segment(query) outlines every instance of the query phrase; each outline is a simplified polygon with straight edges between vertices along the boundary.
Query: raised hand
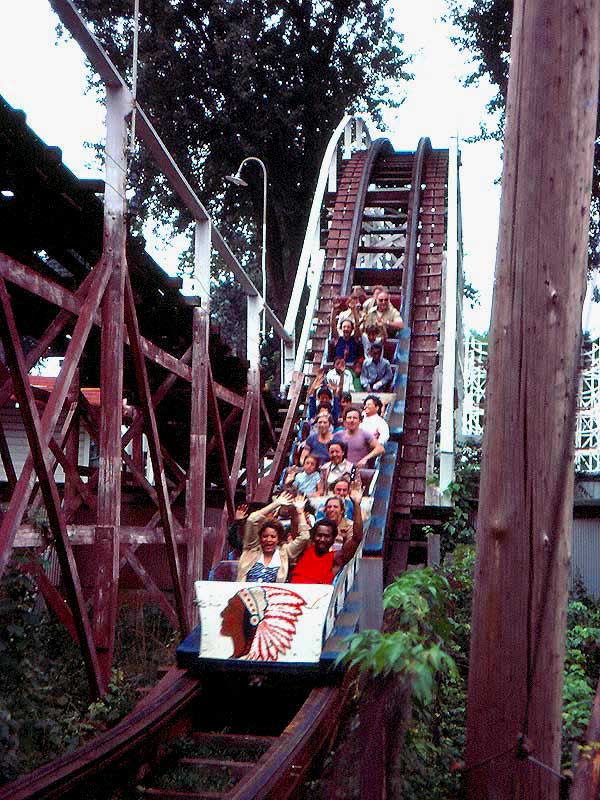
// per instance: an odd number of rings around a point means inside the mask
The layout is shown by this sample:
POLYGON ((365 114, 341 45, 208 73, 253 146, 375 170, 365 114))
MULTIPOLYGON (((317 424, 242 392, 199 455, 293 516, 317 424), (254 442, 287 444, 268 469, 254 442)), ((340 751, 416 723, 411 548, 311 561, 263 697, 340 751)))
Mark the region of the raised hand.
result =
POLYGON ((350 497, 354 503, 355 502, 360 505, 363 495, 362 483, 359 487, 356 482, 350 492, 350 497))
POLYGON ((293 504, 299 514, 303 512, 306 501, 306 496, 298 494, 294 499, 293 504))
POLYGON ((235 520, 241 520, 245 518, 248 514, 248 504, 241 504, 236 507, 234 517, 235 520))
POLYGON ((287 492, 281 492, 277 497, 274 502, 275 502, 280 506, 288 506, 294 504, 294 497, 291 493, 287 492))

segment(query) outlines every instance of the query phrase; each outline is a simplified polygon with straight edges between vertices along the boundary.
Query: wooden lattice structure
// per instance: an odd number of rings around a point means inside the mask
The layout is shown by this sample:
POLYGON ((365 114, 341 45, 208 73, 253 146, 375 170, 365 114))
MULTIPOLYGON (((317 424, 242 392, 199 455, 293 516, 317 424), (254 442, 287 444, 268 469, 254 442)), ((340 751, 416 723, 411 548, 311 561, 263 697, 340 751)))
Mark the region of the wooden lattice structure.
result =
MULTIPOLYGON (((50 608, 60 617, 81 647, 93 692, 101 693, 111 674, 120 589, 126 572, 184 635, 191 627, 193 581, 208 571, 212 557, 219 558, 227 518, 233 514, 235 492, 243 476, 246 495, 251 498, 260 478, 261 451, 275 444, 269 422, 270 437, 261 443, 261 417, 266 417, 260 386, 258 336, 262 298, 237 261, 157 135, 142 108, 136 105, 138 134, 195 220, 195 279, 201 296, 185 300, 178 292, 179 284, 167 278, 143 251, 143 244, 129 236, 126 194, 129 119, 136 100, 69 1, 52 4, 65 25, 73 32, 106 85, 107 102, 106 171, 102 186, 71 180, 57 154, 34 141, 27 166, 5 156, 1 167, 15 191, 2 205, 3 221, 27 224, 25 195, 40 174, 43 188, 28 208, 31 216, 43 206, 54 221, 19 237, 7 224, 0 254, 0 330, 4 351, 0 372, 2 402, 17 402, 30 453, 18 475, 1 429, 0 452, 9 488, 0 529, 0 564, 3 571, 15 546, 26 548, 30 560, 24 566, 35 578, 50 608), (213 369, 229 372, 228 387, 215 380, 210 355, 224 354, 209 327, 210 257, 214 247, 247 294, 248 361, 218 358, 213 369), (63 355, 61 371, 47 392, 32 388, 29 371, 47 353, 63 355), (77 444, 82 426, 96 446, 98 458, 96 466, 78 464, 77 444), (50 548, 60 563, 60 589, 43 568, 38 556, 50 548), (82 378, 100 388, 100 404, 93 408, 82 389, 82 378), (149 480, 142 461, 145 440, 153 477, 149 480), (64 492, 54 476, 58 464, 65 477, 64 492), (169 569, 155 569, 156 551, 169 569), (212 509, 207 509, 207 486, 211 492, 212 509)), ((24 117, 3 107, 2 111, 27 138, 24 117)), ((278 335, 290 339, 268 306, 265 317, 278 335)))

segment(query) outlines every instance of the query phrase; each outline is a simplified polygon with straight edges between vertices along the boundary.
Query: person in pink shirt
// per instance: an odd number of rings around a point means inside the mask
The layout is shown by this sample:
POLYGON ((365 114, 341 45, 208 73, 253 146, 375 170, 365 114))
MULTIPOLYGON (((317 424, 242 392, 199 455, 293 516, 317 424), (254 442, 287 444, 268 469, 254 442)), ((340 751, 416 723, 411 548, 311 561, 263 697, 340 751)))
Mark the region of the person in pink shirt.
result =
POLYGON ((384 448, 372 434, 360 428, 360 412, 351 406, 344 413, 344 429, 336 433, 333 438, 333 443, 338 442, 345 443, 347 450, 347 459, 359 469, 367 467, 370 461, 384 452, 384 448))

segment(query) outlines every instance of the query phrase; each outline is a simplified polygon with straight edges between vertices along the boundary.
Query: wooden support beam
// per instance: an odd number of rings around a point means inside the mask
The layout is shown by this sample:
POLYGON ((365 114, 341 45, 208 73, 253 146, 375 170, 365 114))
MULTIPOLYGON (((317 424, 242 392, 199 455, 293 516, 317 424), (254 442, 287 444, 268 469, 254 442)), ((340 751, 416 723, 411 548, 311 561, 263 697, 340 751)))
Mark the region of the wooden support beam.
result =
POLYGON ((277 438, 265 403, 264 398, 261 390, 260 405, 263 416, 264 421, 267 427, 272 445, 276 448, 277 442, 277 438))
MULTIPOLYGON (((169 493, 169 501, 171 508, 181 494, 186 489, 187 483, 187 474, 185 474, 169 493)), ((146 524, 144 529, 151 530, 160 524, 161 519, 160 510, 157 510, 146 524)), ((178 522, 174 517, 174 526, 177 531, 182 530, 178 522)), ((187 519, 185 528, 189 527, 187 519)))
MULTIPOLYGON (((58 315, 55 321, 57 333, 53 333, 52 339, 44 346, 43 353, 71 317, 80 315, 82 308, 79 292, 84 286, 85 281, 76 293, 71 292, 60 285, 40 275, 30 268, 0 252, 0 277, 65 310, 65 316, 58 315), (62 328, 58 321, 59 316, 64 323, 62 328)), ((144 354, 149 360, 187 382, 192 382, 191 369, 188 365, 186 355, 178 358, 163 350, 148 339, 141 337, 141 346, 144 354)), ((244 398, 215 382, 215 388, 218 398, 227 402, 243 410, 244 398)), ((101 317, 96 311, 92 319, 93 324, 101 327, 101 317)), ((32 365, 36 363, 40 356, 37 356, 32 365)), ((0 402, 3 397, 0 392, 0 402)))
POLYGON ((0 455, 6 476, 11 495, 16 486, 17 478, 13 463, 12 458, 6 437, 3 425, 0 422, 0 455))
POLYGON ((297 371, 293 373, 288 394, 288 408, 281 433, 269 472, 260 482, 257 490, 255 499, 259 502, 267 502, 283 468, 284 461, 289 451, 294 426, 298 411, 298 407, 301 399, 304 382, 304 376, 302 372, 297 371))
MULTIPOLYGON (((141 526, 129 526, 121 525, 120 535, 121 543, 130 544, 134 546, 142 544, 164 545, 164 536, 161 527, 151 529, 141 526)), ((41 547, 48 544, 43 536, 31 523, 20 527, 15 543, 15 548, 24 548, 41 547)), ((79 524, 67 526, 70 541, 72 545, 94 545, 95 524, 79 524)), ((175 534, 175 540, 178 545, 185 545, 187 541, 186 528, 182 528, 175 534)))
POLYGON ((124 285, 127 268, 126 257, 126 208, 127 132, 126 117, 130 109, 126 93, 121 89, 107 87, 107 131, 106 140, 103 257, 110 270, 110 279, 103 297, 101 309, 102 320, 100 365, 101 373, 101 408, 99 442, 99 464, 95 552, 97 568, 93 607, 93 622, 95 642, 102 669, 104 685, 108 686, 111 674, 118 607, 118 589, 119 533, 121 506, 121 442, 124 340, 124 285))
POLYGON ((49 610, 55 615, 58 620, 66 629, 73 641, 78 645, 78 637, 77 630, 72 613, 61 594, 52 584, 36 556, 31 556, 27 561, 22 564, 21 569, 33 577, 39 590, 43 597, 49 610))
POLYGON ((467 713, 466 768, 469 800, 492 797, 543 800, 558 798, 559 782, 563 664, 573 495, 573 442, 580 350, 582 302, 585 293, 590 200, 600 64, 600 1, 587 0, 574 4, 568 0, 516 0, 514 10, 495 284, 489 347, 486 417, 481 474, 467 713))
MULTIPOLYGON (((41 421, 43 447, 47 447, 49 441, 53 433, 64 404, 68 390, 76 370, 91 328, 93 318, 104 292, 110 273, 106 263, 101 261, 94 270, 94 278, 90 283, 89 293, 81 307, 81 313, 77 321, 65 355, 62 368, 49 399, 41 421)), ((30 455, 24 465, 9 503, 9 507, 0 527, 0 575, 4 572, 11 550, 13 541, 23 517, 33 484, 33 462, 30 455)))
POLYGON ((230 479, 231 492, 235 495, 242 462, 243 453, 246 446, 250 417, 254 409, 253 398, 249 393, 246 399, 246 403, 240 424, 237 443, 231 470, 230 479))
POLYGON ((181 634, 185 637, 189 628, 188 614, 185 605, 185 595, 179 558, 174 535, 174 523, 172 515, 161 452, 158 431, 144 357, 141 346, 136 310, 131 286, 127 278, 126 285, 126 321, 140 398, 154 474, 154 477, 164 536, 175 601, 175 606, 181 634))
POLYGON ((57 487, 46 460, 45 439, 43 425, 40 420, 31 388, 8 292, 4 281, 0 279, 0 303, 2 310, 0 317, 0 331, 8 364, 13 378, 14 391, 20 405, 31 454, 31 459, 35 467, 43 494, 50 527, 61 566, 62 574, 74 619, 80 647, 82 652, 91 689, 96 696, 103 690, 100 667, 96 654, 82 590, 65 523, 61 510, 57 487))
POLYGON ((135 554, 131 547, 121 544, 120 549, 121 554, 120 571, 126 562, 140 580, 149 595, 163 612, 173 628, 178 628, 178 618, 176 613, 152 577, 135 554))
MULTIPOLYGON (((71 404, 67 411, 58 439, 53 438, 54 444, 58 445, 59 449, 63 447, 76 415, 77 411, 77 404, 71 404)), ((33 514, 37 509, 41 507, 43 500, 40 493, 38 492, 39 486, 35 486, 31 495, 31 502, 29 508, 29 515, 33 514)), ((53 475, 58 465, 58 459, 54 458, 51 464, 51 470, 53 475)), ((66 518, 67 510, 66 503, 63 508, 66 518)), ((77 493, 77 497, 81 496, 77 493)))
POLYGON ((233 518, 235 510, 234 503, 234 499, 229 480, 230 476, 225 445, 216 394, 212 378, 212 371, 209 363, 208 368, 208 407, 211 421, 215 431, 215 437, 217 441, 217 448, 219 459, 221 476, 224 486, 226 501, 226 505, 230 518, 233 518))
POLYGON ((203 557, 205 514, 206 461, 207 441, 209 351, 208 353, 210 319, 207 310, 196 306, 193 310, 193 340, 189 466, 186 499, 186 519, 191 530, 189 544, 186 580, 186 592, 189 606, 193 596, 193 585, 195 580, 201 580, 203 576, 203 557))
MULTIPOLYGON (((65 461, 69 465, 65 472, 65 478, 63 498, 65 511, 72 504, 75 494, 84 492, 83 496, 89 507, 95 509, 95 498, 80 479, 77 467, 79 459, 79 451, 80 429, 78 416, 74 413, 73 418, 73 423, 68 432, 65 443, 65 461)), ((80 388, 79 377, 79 369, 75 373, 67 397, 67 402, 76 412, 80 388)))

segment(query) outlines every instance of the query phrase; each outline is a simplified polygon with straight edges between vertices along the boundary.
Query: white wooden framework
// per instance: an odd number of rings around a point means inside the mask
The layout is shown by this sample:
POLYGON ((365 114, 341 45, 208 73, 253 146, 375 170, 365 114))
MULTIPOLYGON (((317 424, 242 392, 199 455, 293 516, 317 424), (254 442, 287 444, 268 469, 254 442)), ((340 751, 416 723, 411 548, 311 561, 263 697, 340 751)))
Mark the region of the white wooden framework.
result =
MULTIPOLYGON (((575 468, 577 472, 590 473, 600 473, 600 338, 584 341, 577 408, 575 436, 575 468)), ((464 436, 479 436, 483 435, 485 393, 487 377, 487 342, 470 335, 465 343, 465 390, 462 420, 462 432, 464 436)))

